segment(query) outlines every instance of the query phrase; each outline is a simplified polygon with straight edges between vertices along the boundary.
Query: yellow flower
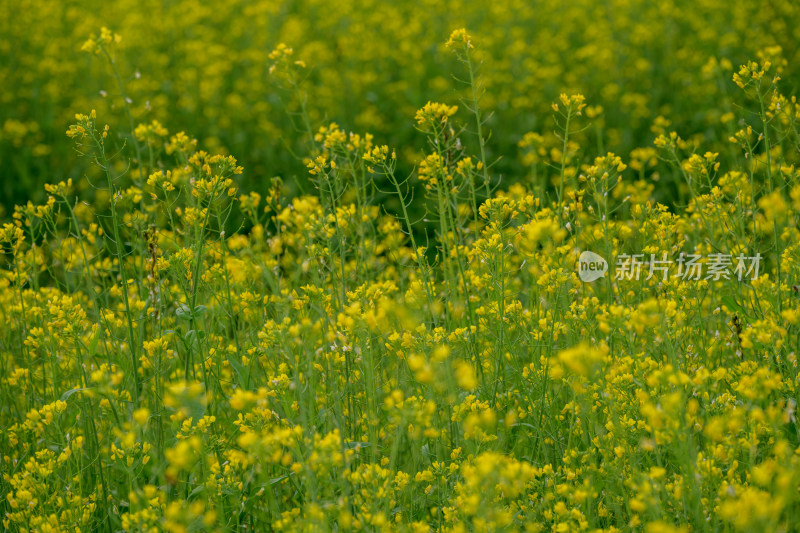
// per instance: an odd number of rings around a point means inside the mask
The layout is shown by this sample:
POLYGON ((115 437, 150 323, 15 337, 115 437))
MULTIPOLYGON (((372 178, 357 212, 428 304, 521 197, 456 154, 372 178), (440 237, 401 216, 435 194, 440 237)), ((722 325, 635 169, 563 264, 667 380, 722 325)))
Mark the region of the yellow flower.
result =
POLYGON ((447 123, 449 118, 457 112, 459 106, 450 106, 440 103, 429 102, 416 112, 415 118, 417 125, 425 129, 438 128, 447 123))
POLYGON ((471 37, 464 28, 460 28, 453 31, 445 45, 448 49, 455 50, 460 50, 472 48, 471 37))
POLYGON ((456 381, 458 386, 463 389, 468 391, 472 391, 478 386, 478 382, 475 370, 469 362, 461 360, 457 360, 454 364, 456 381))

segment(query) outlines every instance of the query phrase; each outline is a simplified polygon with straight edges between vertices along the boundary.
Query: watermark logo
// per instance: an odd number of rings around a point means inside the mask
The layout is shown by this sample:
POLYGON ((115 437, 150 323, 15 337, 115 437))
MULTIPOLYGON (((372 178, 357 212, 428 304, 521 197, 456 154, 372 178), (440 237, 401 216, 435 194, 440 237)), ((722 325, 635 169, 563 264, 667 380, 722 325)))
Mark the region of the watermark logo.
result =
POLYGON ((590 283, 604 276, 608 270, 608 263, 602 256, 590 251, 584 251, 580 254, 579 261, 579 276, 582 281, 590 283))
MULTIPOLYGON (((740 253, 736 256, 720 253, 713 253, 706 255, 681 253, 676 260, 671 259, 665 251, 659 258, 656 254, 621 254, 617 256, 614 271, 614 280, 635 280, 656 278, 666 282, 668 278, 678 278, 684 280, 727 280, 736 279, 740 282, 744 279, 755 280, 759 274, 762 256, 758 253, 754 256, 746 256, 740 253)), ((583 251, 579 257, 578 275, 583 282, 592 282, 604 276, 609 269, 608 264, 602 256, 590 251, 583 251)))

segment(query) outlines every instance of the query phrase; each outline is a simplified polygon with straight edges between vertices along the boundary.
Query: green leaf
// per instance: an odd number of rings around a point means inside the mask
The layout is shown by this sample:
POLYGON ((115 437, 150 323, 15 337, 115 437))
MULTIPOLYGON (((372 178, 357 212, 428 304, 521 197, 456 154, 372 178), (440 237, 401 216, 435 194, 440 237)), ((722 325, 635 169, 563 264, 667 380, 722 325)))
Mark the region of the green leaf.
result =
POLYGON ((73 388, 63 393, 60 399, 63 403, 65 401, 74 394, 85 390, 89 390, 89 388, 73 388))
POLYGON ((187 500, 192 500, 193 497, 197 496, 205 491, 206 487, 202 484, 194 488, 189 494, 187 498, 187 500))
POLYGON ((421 451, 422 456, 426 461, 430 461, 431 456, 430 453, 429 446, 427 443, 422 446, 421 451))
POLYGON ((102 332, 101 326, 98 327, 87 348, 90 355, 94 355, 102 332))
POLYGON ((188 345, 194 349, 198 348, 200 341, 206 338, 205 330, 189 330, 185 335, 185 339, 188 345))
POLYGON ((226 354, 227 359, 230 364, 233 368, 240 380, 240 384, 245 384, 249 383, 249 369, 231 356, 231 354, 226 354))
POLYGON ((185 320, 190 320, 198 318, 206 314, 208 308, 204 305, 198 305, 191 309, 188 305, 184 304, 179 304, 176 309, 176 314, 178 318, 185 320))
POLYGON ((179 304, 176 310, 176 314, 178 318, 186 320, 191 320, 191 310, 187 305, 183 304, 179 304))
POLYGON ((722 304, 724 305, 731 311, 742 313, 746 313, 743 307, 735 301, 735 299, 730 295, 726 295, 722 297, 722 304))

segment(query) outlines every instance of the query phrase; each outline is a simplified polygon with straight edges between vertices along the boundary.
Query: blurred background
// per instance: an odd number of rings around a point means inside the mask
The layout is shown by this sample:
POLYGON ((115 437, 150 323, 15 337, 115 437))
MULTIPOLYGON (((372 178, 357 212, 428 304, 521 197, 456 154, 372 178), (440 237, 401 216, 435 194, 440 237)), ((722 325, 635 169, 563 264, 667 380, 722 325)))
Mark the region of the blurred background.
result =
MULTIPOLYGON (((460 102, 468 88, 453 77, 466 78, 466 71, 443 46, 453 28, 466 27, 473 37, 485 93, 480 101, 487 117, 489 160, 498 160, 491 177, 501 184, 529 180, 538 167, 558 158, 560 141, 555 137, 551 105, 561 92, 583 92, 588 102, 583 132, 577 137, 579 154, 618 153, 640 177, 654 180, 657 198, 670 203, 679 191, 668 169, 656 159, 652 139, 668 129, 724 154, 740 150, 726 141, 747 116, 739 107, 743 98, 730 79, 741 63, 767 55, 781 64, 784 91, 797 88, 800 14, 791 0, 723 2, 716 0, 579 0, 423 1, 419 2, 318 0, 233 2, 219 0, 9 1, 0 2, 0 201, 7 217, 15 204, 43 198, 42 183, 84 177, 89 162, 77 156, 64 134, 75 113, 97 109, 99 120, 124 133, 129 130, 119 89, 103 59, 81 51, 81 45, 104 25, 122 37, 115 59, 129 96, 136 124, 159 120, 171 134, 182 130, 197 138, 200 148, 234 154, 245 168, 240 183, 242 190, 265 190, 273 176, 280 176, 294 190, 304 187, 306 144, 298 116, 298 101, 269 75, 270 51, 285 42, 307 66, 302 88, 314 129, 334 121, 349 131, 374 133, 376 143, 397 147, 401 172, 412 173, 426 148, 424 136, 414 128, 414 112, 429 100, 462 106, 456 119, 471 127, 471 117, 460 102)), ((468 149, 477 150, 474 135, 463 135, 468 149)))

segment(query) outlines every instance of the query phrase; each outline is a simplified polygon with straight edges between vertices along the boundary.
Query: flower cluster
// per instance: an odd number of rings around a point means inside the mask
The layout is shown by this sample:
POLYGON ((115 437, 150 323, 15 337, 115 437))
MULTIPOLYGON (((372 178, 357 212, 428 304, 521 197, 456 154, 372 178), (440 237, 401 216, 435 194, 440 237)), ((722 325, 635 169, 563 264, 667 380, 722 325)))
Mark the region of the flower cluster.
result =
MULTIPOLYGON (((538 10, 501 3, 484 15, 508 22, 473 38, 462 28, 449 37, 466 93, 459 112, 445 76, 425 72, 425 86, 381 74, 377 64, 394 57, 401 72, 420 68, 418 32, 431 25, 426 12, 413 25, 404 24, 405 2, 385 6, 388 13, 317 2, 313 31, 289 9, 263 1, 239 6, 178 2, 156 8, 176 15, 168 34, 183 62, 155 50, 142 55, 142 64, 180 65, 177 102, 154 98, 151 113, 119 84, 114 103, 75 117, 61 142, 78 148, 85 168, 48 168, 55 182, 20 202, 0 228, 0 520, 7 531, 603 531, 791 531, 800 520, 800 435, 797 430, 798 358, 800 339, 800 105, 776 78, 793 74, 779 47, 766 46, 734 76, 728 63, 692 48, 723 35, 726 49, 737 49, 723 16, 675 48, 681 63, 647 51, 658 19, 696 26, 710 8, 701 2, 688 15, 668 4, 615 5, 614 31, 609 31, 608 6, 558 5, 557 13, 594 43, 580 46, 545 31, 535 55, 526 54, 524 27, 538 10), (440 103, 416 101, 385 128, 374 119, 397 100, 417 100, 419 90, 440 103), (305 164, 281 179, 270 157, 280 151, 305 164), (686 89, 687 96, 660 94, 632 82, 647 79, 686 89), (332 53, 324 39, 333 25, 353 28, 332 53), (260 86, 270 65, 290 96, 260 86), (179 130, 183 109, 197 119, 198 140, 179 130), (363 59, 380 57, 371 71, 339 59, 350 51, 363 59), (478 68, 478 58, 505 42, 508 54, 478 68), (332 104, 349 93, 370 95, 353 106, 332 104), (488 110, 513 107, 514 120, 497 121, 488 110), (291 124, 268 118, 273 105, 285 108, 291 124), (580 89, 584 77, 605 80, 594 92, 580 89), (293 47, 263 42, 288 36, 299 42, 293 47), (341 122, 323 122, 316 105, 341 122), (600 276, 587 283, 581 263, 600 276), (227 150, 249 154, 252 168, 227 150), (247 24, 226 24, 234 10, 247 24)), ((730 23, 772 29, 775 40, 794 30, 769 21, 747 1, 730 23)), ((149 31, 131 39, 133 50, 162 39, 160 11, 144 19, 149 31)), ((85 48, 106 57, 116 75, 122 62, 103 52, 119 39, 106 29, 85 48)), ((25 137, 36 129, 23 120, 2 128, 3 136, 25 137)))

